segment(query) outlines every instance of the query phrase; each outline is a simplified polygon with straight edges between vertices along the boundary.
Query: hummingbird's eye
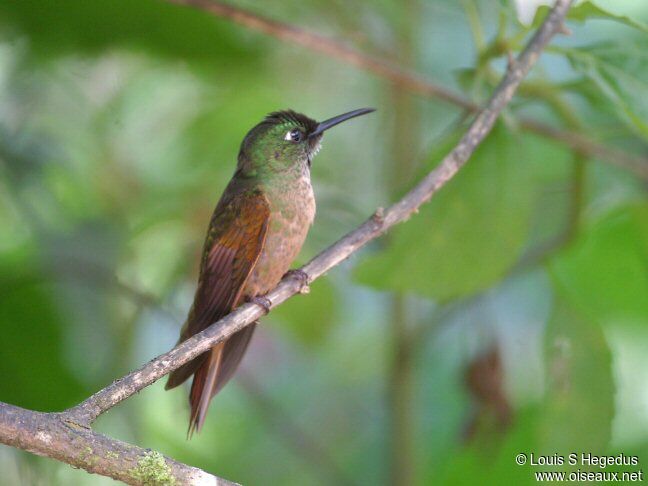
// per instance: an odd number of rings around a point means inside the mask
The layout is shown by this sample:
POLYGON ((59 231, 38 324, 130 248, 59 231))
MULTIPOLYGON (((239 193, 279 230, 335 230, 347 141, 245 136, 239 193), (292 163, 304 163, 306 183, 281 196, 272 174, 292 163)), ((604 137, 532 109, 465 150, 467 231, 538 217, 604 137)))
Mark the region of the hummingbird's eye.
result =
POLYGON ((303 139, 302 138, 303 135, 301 131, 297 129, 290 130, 292 131, 287 132, 284 138, 285 140, 293 142, 299 142, 303 139))

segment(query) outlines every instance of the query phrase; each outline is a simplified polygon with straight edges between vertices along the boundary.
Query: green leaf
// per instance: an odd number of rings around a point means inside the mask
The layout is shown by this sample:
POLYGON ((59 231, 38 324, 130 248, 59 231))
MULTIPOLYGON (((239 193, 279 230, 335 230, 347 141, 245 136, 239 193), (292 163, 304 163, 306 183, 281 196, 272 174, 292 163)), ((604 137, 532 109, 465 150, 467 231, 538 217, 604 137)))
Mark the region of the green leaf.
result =
MULTIPOLYGON (((592 19, 599 19, 615 21, 639 30, 648 34, 648 26, 641 22, 626 16, 613 13, 598 6, 593 1, 585 1, 571 7, 567 15, 567 19, 572 21, 585 22, 592 19)), ((550 10, 549 6, 540 6, 536 11, 533 21, 528 29, 535 29, 540 25, 550 10)))
POLYGON ((58 307, 51 286, 45 285, 41 274, 34 261, 38 257, 30 251, 19 255, 3 254, 0 263, 0 325, 2 329, 2 343, 0 353, 0 401, 41 411, 59 411, 76 403, 85 397, 90 391, 84 388, 68 366, 65 337, 65 323, 58 307))
POLYGON ((616 21, 639 30, 645 33, 648 33, 648 26, 627 16, 615 14, 598 6, 593 1, 585 1, 571 8, 567 17, 570 20, 584 22, 591 19, 604 19, 616 21))
POLYGON ((648 139, 648 98, 646 94, 648 90, 648 58, 645 47, 630 44, 622 46, 594 46, 587 48, 574 49, 570 48, 561 48, 560 52, 564 53, 574 69, 591 80, 601 93, 612 105, 618 117, 631 129, 643 138, 648 139))
MULTIPOLYGON (((534 177, 554 164, 563 162, 566 155, 561 149, 528 135, 510 131, 502 126, 498 126, 478 149, 465 168, 406 224, 397 227, 390 236, 390 244, 384 252, 369 256, 357 268, 356 275, 359 282, 381 289, 393 289, 411 291, 443 300, 480 291, 500 279, 516 261, 526 240, 532 203, 535 196, 534 177)), ((454 143, 454 137, 444 145, 441 153, 445 154, 454 143)), ((438 160, 434 155, 430 160, 438 160)))
POLYGON ((540 449, 564 454, 575 451, 585 451, 599 454, 604 452, 611 436, 611 425, 614 414, 614 400, 615 388, 611 365, 611 353, 601 327, 593 320, 589 320, 559 299, 546 331, 545 350, 547 388, 539 430, 540 449))
POLYGON ((579 240, 566 252, 560 255, 551 265, 552 274, 562 295, 576 308, 585 315, 600 322, 627 325, 648 324, 648 224, 648 204, 643 203, 622 208, 610 214, 587 230, 579 240))
MULTIPOLYGON (((227 22, 220 22, 196 9, 153 0, 97 0, 89 2, 80 2, 73 0, 61 0, 54 2, 39 0, 31 0, 22 2, 0 2, 0 27, 10 27, 1 31, 4 36, 15 34, 16 30, 29 36, 31 46, 40 53, 47 55, 71 52, 97 52, 108 48, 135 47, 186 61, 207 61, 208 66, 216 60, 219 66, 226 59, 233 61, 257 54, 262 47, 256 42, 248 42, 237 33, 235 26, 227 22)), ((224 76, 230 68, 229 64, 227 69, 219 69, 224 76)))

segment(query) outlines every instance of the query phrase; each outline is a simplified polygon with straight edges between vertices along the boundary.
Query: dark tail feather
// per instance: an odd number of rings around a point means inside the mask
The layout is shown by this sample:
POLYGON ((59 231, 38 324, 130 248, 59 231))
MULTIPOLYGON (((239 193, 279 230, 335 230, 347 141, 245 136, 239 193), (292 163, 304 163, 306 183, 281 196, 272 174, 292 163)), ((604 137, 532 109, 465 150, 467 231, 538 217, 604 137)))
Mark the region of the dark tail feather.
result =
POLYGON ((191 412, 188 431, 188 438, 191 438, 194 431, 199 432, 203 426, 206 416, 210 401, 214 394, 214 389, 218 372, 220 365, 224 343, 221 343, 214 347, 209 353, 208 357, 198 369, 194 375, 189 398, 190 400, 191 412))
POLYGON ((191 375, 195 373, 208 357, 209 353, 206 353, 186 363, 169 374, 167 382, 165 385, 165 390, 169 390, 178 386, 188 379, 191 375))
MULTIPOLYGON (((243 357, 258 323, 255 322, 234 334, 226 341, 214 347, 195 372, 190 395, 191 413, 188 434, 190 438, 194 431, 199 432, 204 424, 210 402, 214 395, 220 391, 223 387, 233 376, 243 357)), ((170 377, 168 385, 172 382, 170 377)))
POLYGON ((224 386, 233 376, 242 360, 250 342, 258 323, 254 322, 231 336, 225 343, 221 365, 218 374, 214 394, 219 392, 224 386))

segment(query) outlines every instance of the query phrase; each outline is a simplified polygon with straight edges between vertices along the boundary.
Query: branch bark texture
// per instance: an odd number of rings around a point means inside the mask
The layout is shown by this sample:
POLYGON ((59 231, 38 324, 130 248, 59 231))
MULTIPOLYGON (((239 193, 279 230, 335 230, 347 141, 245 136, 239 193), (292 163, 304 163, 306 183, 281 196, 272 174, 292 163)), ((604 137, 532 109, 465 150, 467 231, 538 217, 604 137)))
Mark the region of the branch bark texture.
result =
POLYGON ((0 402, 0 442, 35 454, 52 458, 90 472, 110 477, 134 485, 173 485, 226 486, 236 484, 212 475, 200 469, 189 466, 164 456, 158 452, 141 448, 100 434, 69 419, 66 413, 45 413, 30 411, 0 402))
MULTIPOLYGON (((185 341, 170 351, 153 359, 140 368, 117 380, 75 407, 60 413, 39 413, 0 403, 0 443, 50 457, 83 469, 134 484, 233 484, 198 469, 177 462, 160 454, 112 439, 92 431, 89 427, 98 416, 263 316, 265 310, 251 302, 240 307, 202 332, 185 341)), ((442 162, 400 200, 386 209, 379 208, 368 220, 319 254, 301 269, 312 282, 398 223, 405 221, 447 183, 462 167, 491 130, 497 118, 552 37, 563 30, 563 22, 572 0, 557 0, 554 7, 517 59, 511 61, 505 75, 485 107, 479 113, 457 145, 442 162)), ((289 274, 266 296, 274 308, 295 294, 307 292, 300 279, 289 274)), ((199 0, 170 0, 180 3, 195 3, 199 0)))

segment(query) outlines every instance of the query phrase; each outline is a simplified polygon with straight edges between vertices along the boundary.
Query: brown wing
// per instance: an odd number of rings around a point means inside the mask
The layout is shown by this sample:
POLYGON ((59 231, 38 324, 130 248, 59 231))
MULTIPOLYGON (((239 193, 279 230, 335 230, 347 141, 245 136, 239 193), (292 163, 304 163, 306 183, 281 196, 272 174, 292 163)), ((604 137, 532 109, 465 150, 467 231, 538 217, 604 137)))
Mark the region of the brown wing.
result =
MULTIPOLYGON (((240 301, 243 288, 263 249, 270 213, 268 201, 261 190, 242 193, 221 201, 214 212, 205 244, 201 266, 199 282, 191 311, 181 333, 180 342, 201 331, 230 312, 240 301)), ((208 352, 171 373, 166 388, 172 388, 180 384, 193 374, 207 357, 208 352)))

